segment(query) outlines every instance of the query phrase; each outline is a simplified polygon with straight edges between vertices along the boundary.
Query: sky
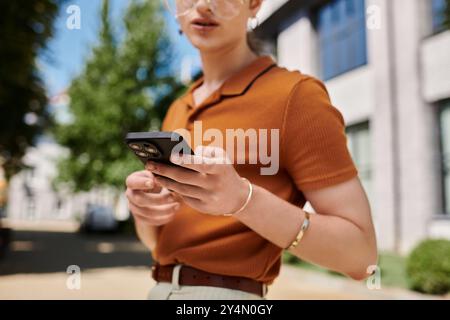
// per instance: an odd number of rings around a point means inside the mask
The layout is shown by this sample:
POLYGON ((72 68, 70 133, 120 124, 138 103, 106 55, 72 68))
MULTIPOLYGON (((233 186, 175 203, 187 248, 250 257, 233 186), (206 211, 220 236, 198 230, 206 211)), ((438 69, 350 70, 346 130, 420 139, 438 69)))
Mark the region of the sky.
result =
MULTIPOLYGON (((49 97, 57 95, 63 92, 70 84, 72 78, 81 72, 85 61, 89 54, 92 47, 96 42, 100 24, 100 18, 101 0, 69 0, 61 6, 59 15, 55 22, 55 34, 48 44, 48 50, 39 57, 39 66, 49 97), (67 13, 67 9, 72 5, 77 5, 80 9, 80 29, 71 29, 67 28, 66 23, 71 13, 67 13)), ((193 71, 199 67, 199 60, 197 52, 189 43, 184 36, 179 35, 175 19, 168 14, 166 18, 168 31, 176 52, 176 58, 173 62, 172 68, 178 76, 181 72, 181 66, 183 61, 192 61, 193 71)), ((121 17, 130 1, 131 0, 110 0, 110 14, 115 26, 120 33, 121 27, 121 17)))

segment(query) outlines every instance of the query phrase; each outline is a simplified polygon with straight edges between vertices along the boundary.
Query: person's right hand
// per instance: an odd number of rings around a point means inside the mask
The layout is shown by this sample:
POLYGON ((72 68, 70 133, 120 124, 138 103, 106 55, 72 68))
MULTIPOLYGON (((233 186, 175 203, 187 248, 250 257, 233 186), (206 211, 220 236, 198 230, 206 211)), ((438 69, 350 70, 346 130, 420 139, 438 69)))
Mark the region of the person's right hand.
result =
POLYGON ((180 206, 180 201, 174 194, 165 188, 162 188, 155 183, 153 174, 147 170, 135 172, 129 175, 126 180, 127 189, 125 193, 127 197, 129 208, 135 219, 139 222, 153 226, 160 226, 166 224, 172 220, 176 212, 180 206))

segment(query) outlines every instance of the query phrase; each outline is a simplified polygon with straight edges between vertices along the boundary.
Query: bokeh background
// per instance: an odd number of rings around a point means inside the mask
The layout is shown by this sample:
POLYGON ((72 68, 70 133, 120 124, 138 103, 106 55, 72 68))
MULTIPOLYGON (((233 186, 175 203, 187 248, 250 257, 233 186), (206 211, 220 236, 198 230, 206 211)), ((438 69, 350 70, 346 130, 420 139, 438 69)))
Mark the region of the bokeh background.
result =
MULTIPOLYGON (((34 0, 0 2, 0 299, 143 299, 153 283, 150 277, 151 255, 137 240, 124 195, 124 179, 130 172, 141 169, 141 163, 123 146, 123 136, 130 131, 158 130, 168 107, 202 71, 198 53, 178 31, 176 21, 164 8, 160 0, 34 0), (81 288, 71 288, 70 283, 74 264, 81 270, 81 288)), ((281 66, 313 75, 325 81, 334 105, 341 111, 347 124, 348 144, 370 200, 380 248, 380 262, 374 278, 362 283, 357 283, 286 254, 280 278, 269 291, 269 298, 292 299, 347 299, 448 298, 450 286, 450 6, 448 0, 264 0, 256 33, 263 42, 264 50, 275 58, 281 66)))

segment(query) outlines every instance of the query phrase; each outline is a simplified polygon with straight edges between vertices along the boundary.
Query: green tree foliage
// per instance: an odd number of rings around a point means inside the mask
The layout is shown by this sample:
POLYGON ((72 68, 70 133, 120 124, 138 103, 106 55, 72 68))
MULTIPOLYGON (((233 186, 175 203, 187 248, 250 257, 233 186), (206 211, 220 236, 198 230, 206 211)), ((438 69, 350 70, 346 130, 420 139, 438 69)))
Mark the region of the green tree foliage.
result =
POLYGON ((26 150, 49 123, 50 118, 46 110, 47 100, 45 90, 36 65, 36 57, 46 49, 46 44, 53 33, 53 23, 58 11, 58 7, 62 1, 52 0, 37 0, 31 1, 22 0, 18 1, 0 1, 0 163, 4 168, 8 179, 23 167, 22 158, 26 150))
POLYGON ((120 41, 116 31, 112 29, 109 15, 108 1, 104 0, 101 13, 102 24, 98 44, 94 47, 82 73, 74 79, 69 89, 71 117, 73 121, 68 124, 55 126, 54 134, 58 142, 70 150, 70 154, 59 163, 59 175, 57 182, 69 183, 74 191, 85 191, 97 186, 110 186, 123 188, 125 177, 133 171, 142 169, 142 165, 126 147, 124 143, 124 138, 127 132, 157 129, 170 101, 183 89, 170 75, 171 50, 169 41, 164 31, 164 22, 159 1, 132 1, 124 15, 124 34, 120 41))

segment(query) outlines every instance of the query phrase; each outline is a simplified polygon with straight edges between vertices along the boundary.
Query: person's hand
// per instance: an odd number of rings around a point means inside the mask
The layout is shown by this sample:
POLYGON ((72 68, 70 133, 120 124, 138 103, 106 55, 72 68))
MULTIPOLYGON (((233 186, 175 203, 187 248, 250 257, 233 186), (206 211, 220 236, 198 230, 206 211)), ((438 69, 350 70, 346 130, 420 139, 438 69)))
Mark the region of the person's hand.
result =
POLYGON ((176 212, 180 206, 180 202, 178 197, 165 188, 163 188, 155 183, 153 174, 146 170, 135 172, 127 176, 126 183, 127 188, 125 193, 128 200, 128 206, 135 219, 139 222, 153 226, 160 226, 166 224, 172 220, 176 212))
POLYGON ((226 152, 222 149, 208 146, 206 147, 201 146, 195 149, 195 155, 172 156, 171 161, 181 167, 152 162, 147 163, 146 168, 156 174, 155 181, 162 186, 180 195, 184 202, 191 207, 203 213, 214 215, 220 215, 233 213, 240 208, 245 203, 249 190, 248 183, 239 176, 234 167, 226 156, 226 152))

